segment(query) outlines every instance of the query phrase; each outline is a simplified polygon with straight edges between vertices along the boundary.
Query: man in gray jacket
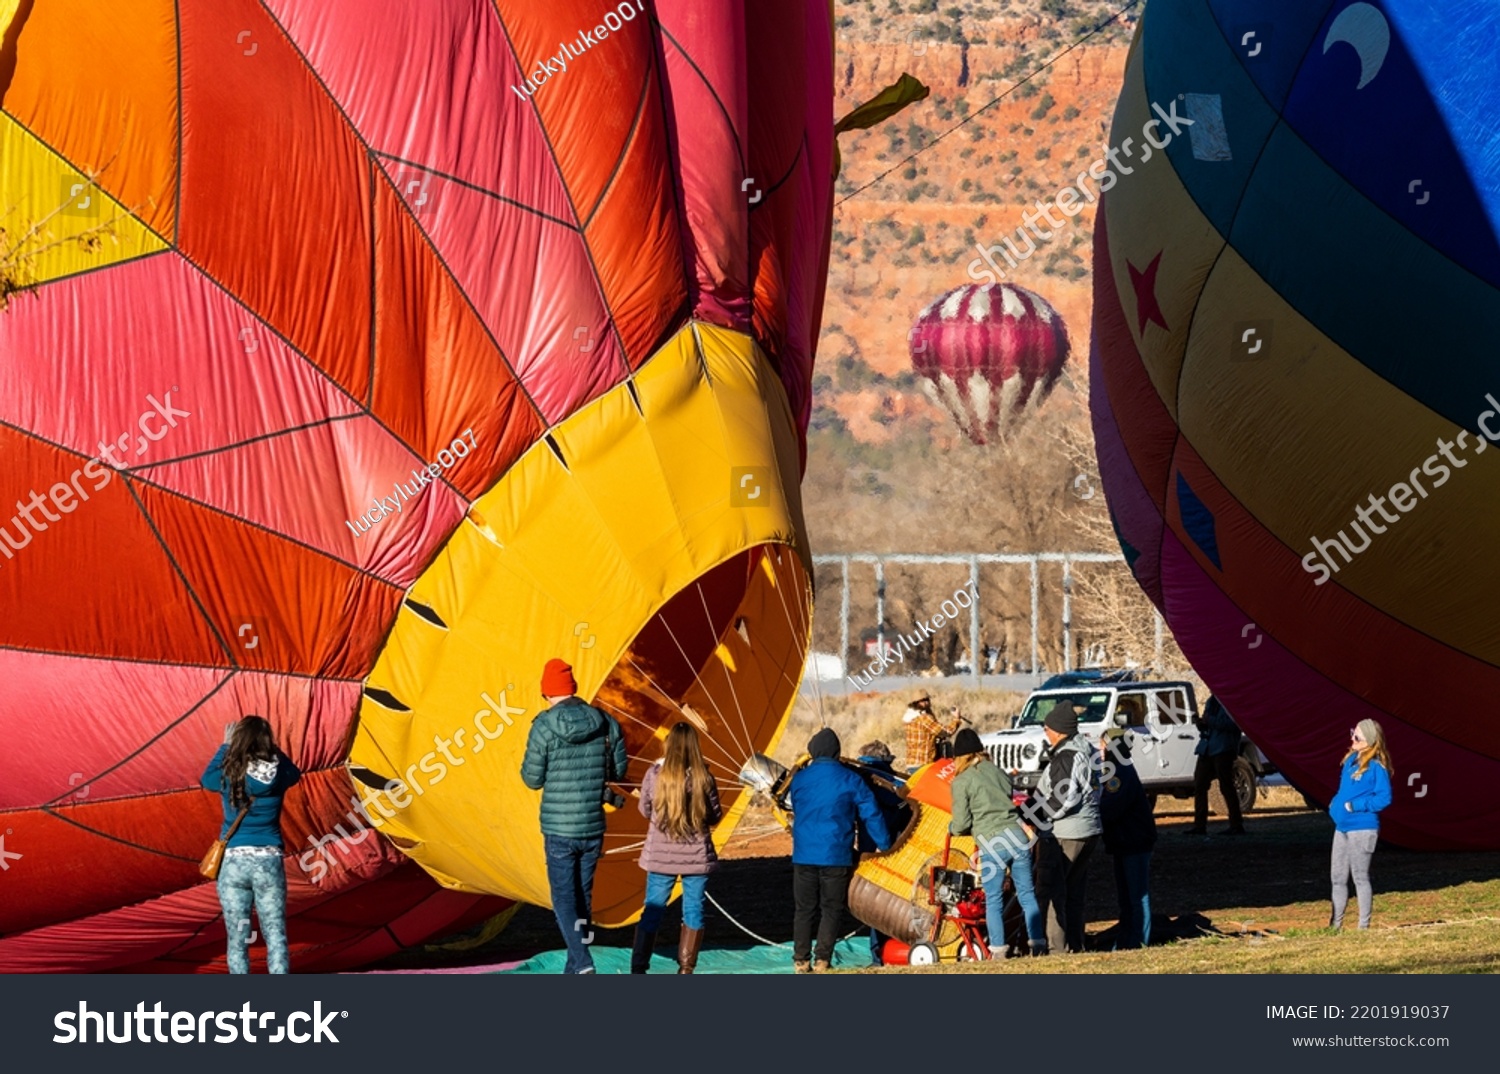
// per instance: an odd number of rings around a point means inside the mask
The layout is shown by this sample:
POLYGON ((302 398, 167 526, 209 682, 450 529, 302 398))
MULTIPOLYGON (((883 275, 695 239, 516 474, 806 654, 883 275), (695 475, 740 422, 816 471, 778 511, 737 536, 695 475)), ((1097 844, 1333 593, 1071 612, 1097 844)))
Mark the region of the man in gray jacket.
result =
POLYGON ((1102 830, 1099 809, 1098 759, 1089 743, 1078 735, 1078 718, 1073 704, 1064 698, 1046 716, 1043 727, 1051 750, 1049 763, 1023 813, 1036 827, 1040 836, 1036 889, 1037 900, 1047 915, 1048 951, 1083 952, 1086 920, 1084 903, 1088 865, 1102 830))

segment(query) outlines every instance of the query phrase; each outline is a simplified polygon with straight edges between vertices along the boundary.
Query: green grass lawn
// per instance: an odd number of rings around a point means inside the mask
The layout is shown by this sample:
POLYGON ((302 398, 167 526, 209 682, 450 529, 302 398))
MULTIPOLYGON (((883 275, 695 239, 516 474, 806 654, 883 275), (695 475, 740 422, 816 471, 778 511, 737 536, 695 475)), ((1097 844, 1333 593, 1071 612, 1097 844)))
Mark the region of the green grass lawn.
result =
MULTIPOLYGON (((1158 816, 1159 841, 1152 861, 1153 926, 1160 940, 1145 951, 1095 951, 1079 955, 923 968, 895 968, 865 972, 1088 973, 1425 973, 1495 972, 1500 969, 1500 853, 1416 853, 1382 845, 1373 859, 1374 913, 1370 930, 1329 931, 1328 856, 1332 825, 1324 815, 1299 809, 1254 812, 1247 820, 1247 838, 1188 836, 1188 816, 1158 816)), ((1090 940, 1107 945, 1117 915, 1110 858, 1101 851, 1090 870, 1090 940)), ((1357 915, 1352 894, 1346 922, 1352 924, 1357 915)), ((1219 818, 1210 830, 1225 826, 1219 818)))
POLYGON ((1096 953, 1039 959, 1012 959, 1004 962, 947 964, 937 967, 898 967, 860 972, 1081 973, 1484 973, 1500 971, 1500 918, 1473 918, 1437 924, 1400 926, 1373 926, 1369 931, 1334 933, 1326 929, 1296 929, 1283 934, 1247 934, 1243 936, 1215 936, 1178 940, 1142 951, 1096 953))

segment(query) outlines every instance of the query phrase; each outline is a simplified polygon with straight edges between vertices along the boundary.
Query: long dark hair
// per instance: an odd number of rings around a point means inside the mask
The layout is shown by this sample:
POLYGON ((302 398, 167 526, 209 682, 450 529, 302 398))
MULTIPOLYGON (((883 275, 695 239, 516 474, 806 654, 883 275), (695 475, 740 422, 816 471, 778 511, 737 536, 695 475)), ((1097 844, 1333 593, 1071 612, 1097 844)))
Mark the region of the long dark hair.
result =
POLYGON ((250 762, 257 760, 268 761, 276 759, 277 751, 271 726, 267 720, 258 715, 247 715, 238 722, 231 736, 223 767, 223 781, 229 789, 232 808, 241 809, 248 803, 249 798, 245 783, 246 772, 250 762))

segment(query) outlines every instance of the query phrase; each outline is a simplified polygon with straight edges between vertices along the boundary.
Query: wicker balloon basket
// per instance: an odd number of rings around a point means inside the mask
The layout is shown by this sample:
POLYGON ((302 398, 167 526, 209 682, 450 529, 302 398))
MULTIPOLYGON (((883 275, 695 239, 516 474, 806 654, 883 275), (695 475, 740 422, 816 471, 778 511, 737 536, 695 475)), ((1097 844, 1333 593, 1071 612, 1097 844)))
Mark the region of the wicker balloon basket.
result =
MULTIPOLYGON (((865 856, 852 878, 849 891, 849 909, 857 919, 907 944, 930 939, 937 910, 929 900, 928 886, 932 867, 940 864, 952 869, 966 869, 975 846, 969 837, 954 837, 943 862, 950 814, 943 810, 912 801, 913 818, 889 852, 865 856)), ((960 939, 957 928, 946 921, 939 932, 937 946, 944 955, 951 955, 960 939)))

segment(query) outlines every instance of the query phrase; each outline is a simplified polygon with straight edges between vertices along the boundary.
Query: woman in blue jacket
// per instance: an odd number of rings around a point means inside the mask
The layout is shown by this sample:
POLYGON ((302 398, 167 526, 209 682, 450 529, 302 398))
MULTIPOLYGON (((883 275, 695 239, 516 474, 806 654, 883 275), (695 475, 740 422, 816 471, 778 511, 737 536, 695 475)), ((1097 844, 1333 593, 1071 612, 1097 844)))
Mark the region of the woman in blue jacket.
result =
POLYGON ((300 770, 276 747, 270 723, 256 714, 226 725, 225 742, 211 760, 200 781, 205 789, 221 793, 224 818, 219 838, 229 838, 217 882, 228 943, 228 964, 230 974, 250 973, 247 949, 250 935, 250 916, 252 903, 266 944, 268 973, 283 974, 290 970, 285 925, 286 882, 280 824, 283 793, 300 780, 300 770), (231 838, 228 831, 243 809, 246 813, 231 838))
POLYGON ((1372 909, 1372 891, 1369 875, 1370 864, 1378 839, 1378 814, 1392 802, 1392 767, 1382 727, 1372 719, 1363 719, 1351 732, 1351 745, 1343 760, 1340 786, 1328 810, 1335 824, 1331 859, 1332 905, 1331 928, 1341 928, 1348 899, 1348 881, 1352 875, 1359 906, 1359 929, 1368 928, 1372 909))

